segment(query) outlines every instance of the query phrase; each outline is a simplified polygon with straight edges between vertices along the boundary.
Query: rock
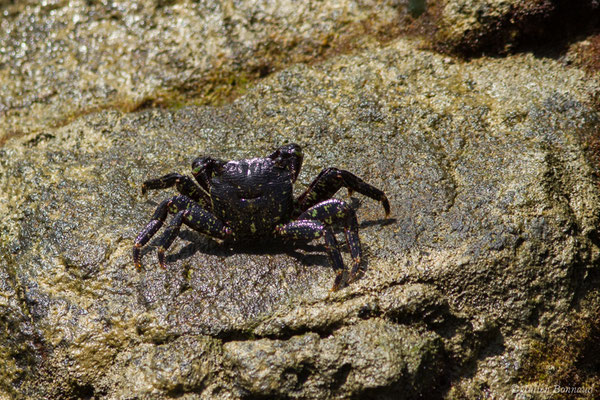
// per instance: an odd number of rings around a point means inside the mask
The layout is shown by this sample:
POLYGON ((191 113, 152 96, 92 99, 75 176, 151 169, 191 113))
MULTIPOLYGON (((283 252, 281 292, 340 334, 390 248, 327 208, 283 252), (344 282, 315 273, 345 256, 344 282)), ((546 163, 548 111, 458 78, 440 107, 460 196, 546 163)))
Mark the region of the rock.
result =
POLYGON ((565 45, 565 41, 587 31, 593 31, 600 21, 600 7, 597 1, 591 0, 571 2, 548 0, 523 1, 511 0, 450 0, 434 3, 433 8, 442 10, 434 13, 437 30, 435 37, 436 48, 457 53, 466 56, 485 54, 507 54, 523 48, 553 52, 565 45), (553 43, 552 47, 544 43, 553 43))
POLYGON ((426 390, 436 389, 436 382, 442 379, 444 369, 439 369, 444 352, 441 340, 435 333, 416 329, 374 318, 342 327, 323 339, 313 332, 291 337, 286 340, 259 339, 259 340, 226 343, 224 347, 226 355, 241 386, 249 395, 266 396, 273 398, 323 398, 338 397, 342 393, 351 393, 356 396, 396 399, 417 397, 426 390))
POLYGON ((295 64, 261 80, 234 102, 217 107, 192 105, 126 113, 112 109, 87 114, 59 127, 8 139, 0 149, 0 355, 6 362, 0 374, 0 396, 11 398, 340 398, 432 398, 474 396, 514 397, 514 386, 546 381, 526 364, 538 343, 567 339, 572 320, 600 306, 593 293, 599 281, 598 256, 599 192, 585 144, 596 132, 599 116, 594 100, 600 81, 580 70, 528 54, 466 62, 419 48, 419 42, 398 38, 384 46, 373 42, 363 49, 313 65, 295 64), (334 276, 322 244, 229 247, 184 228, 168 252, 166 271, 158 267, 153 242, 143 250, 143 271, 135 270, 131 256, 133 241, 160 201, 176 193, 173 189, 140 194, 141 181, 171 172, 189 173, 191 160, 204 153, 230 160, 265 155, 281 144, 293 141, 303 145, 306 161, 295 188, 299 194, 324 167, 335 166, 352 171, 386 192, 392 206, 392 217, 386 220, 380 205, 357 194, 348 199, 344 190, 337 194, 357 208, 367 272, 362 279, 337 292, 329 292, 334 276))
POLYGON ((289 0, 258 7, 255 2, 213 2, 140 0, 135 2, 121 1, 48 0, 44 2, 0 2, 0 66, 0 144, 9 137, 29 133, 42 133, 59 125, 65 125, 79 116, 103 109, 117 109, 128 111, 158 105, 178 107, 190 97, 202 103, 222 103, 256 79, 292 63, 310 61, 344 47, 360 46, 367 25, 376 30, 393 23, 398 13, 393 3, 379 3, 376 12, 369 2, 344 1, 301 4, 289 0))

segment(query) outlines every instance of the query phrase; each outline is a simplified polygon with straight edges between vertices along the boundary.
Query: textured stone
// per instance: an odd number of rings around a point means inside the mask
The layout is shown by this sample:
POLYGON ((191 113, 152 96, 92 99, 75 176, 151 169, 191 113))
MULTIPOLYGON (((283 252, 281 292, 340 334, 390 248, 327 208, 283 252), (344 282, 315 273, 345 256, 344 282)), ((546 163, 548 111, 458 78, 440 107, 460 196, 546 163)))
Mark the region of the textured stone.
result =
POLYGON ((570 320, 597 281, 599 193, 582 141, 594 134, 599 120, 594 101, 600 82, 579 70, 528 54, 465 62, 419 48, 419 43, 400 38, 382 46, 378 44, 313 65, 295 64, 258 82, 233 103, 218 107, 190 106, 125 113, 113 110, 91 113, 62 126, 7 140, 0 150, 0 353, 6 367, 0 373, 0 394, 16 398, 241 398, 256 397, 307 398, 430 398, 472 396, 512 397, 513 385, 520 381, 532 341, 564 337, 570 320), (191 160, 204 153, 229 160, 266 155, 280 144, 295 141, 304 147, 305 164, 295 188, 298 194, 326 166, 349 169, 386 192, 392 206, 391 219, 385 219, 380 204, 355 194, 350 200, 343 189, 337 196, 356 206, 367 268, 364 278, 337 292, 329 292, 334 275, 322 244, 228 247, 184 228, 167 254, 167 270, 158 267, 153 243, 143 250, 143 271, 137 272, 130 258, 133 240, 161 200, 176 193, 172 190, 139 193, 143 180, 170 172, 189 173, 191 160))
POLYGON ((42 2, 18 2, 0 5, 0 121, 0 142, 11 136, 34 132, 42 134, 57 125, 63 125, 83 114, 103 109, 115 108, 127 111, 157 104, 176 106, 191 98, 190 102, 217 103, 225 101, 232 92, 243 90, 247 83, 293 62, 310 61, 351 40, 356 46, 361 42, 362 26, 368 23, 375 30, 394 21, 399 14, 393 2, 332 1, 304 3, 284 0, 275 2, 253 1, 232 1, 214 2, 145 0, 133 1, 82 1, 49 0, 42 2))

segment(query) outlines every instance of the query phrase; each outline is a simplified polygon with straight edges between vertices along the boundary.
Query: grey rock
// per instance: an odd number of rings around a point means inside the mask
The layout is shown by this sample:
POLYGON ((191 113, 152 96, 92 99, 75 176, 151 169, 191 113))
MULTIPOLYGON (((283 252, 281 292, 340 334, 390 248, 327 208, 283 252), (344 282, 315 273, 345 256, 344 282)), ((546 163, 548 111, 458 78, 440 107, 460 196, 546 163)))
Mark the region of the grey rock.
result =
POLYGON ((599 193, 582 141, 594 132, 599 120, 593 101, 600 85, 598 79, 554 61, 527 55, 463 62, 419 48, 417 41, 398 39, 385 46, 376 45, 314 65, 293 65, 260 81, 235 102, 219 107, 195 106, 128 113, 107 110, 82 116, 67 125, 8 140, 0 151, 0 355, 6 366, 0 373, 0 394, 8 398, 243 398, 256 397, 305 398, 436 398, 485 393, 498 397, 513 397, 531 341, 564 337, 570 319, 597 280, 599 193), (169 190, 140 194, 141 181, 170 172, 189 172, 190 162, 201 153, 232 160, 265 155, 278 145, 293 141, 303 145, 307 158, 296 188, 299 193, 325 166, 349 169, 386 192, 392 205, 392 219, 385 219, 380 205, 362 197, 346 198, 357 210, 368 271, 362 279, 337 292, 329 292, 334 275, 322 245, 230 247, 184 229, 167 254, 168 270, 159 269, 152 244, 144 250, 144 270, 136 272, 131 257, 133 240, 161 200, 175 193, 169 190))
POLYGON ((155 0, 123 1, 82 1, 49 0, 42 2, 0 2, 0 139, 25 133, 40 133, 47 129, 66 124, 79 116, 103 109, 117 109, 128 111, 154 104, 179 105, 189 97, 204 103, 223 102, 232 91, 261 76, 295 62, 311 61, 350 37, 360 43, 360 27, 367 22, 374 27, 383 26, 394 22, 398 12, 394 2, 330 1, 304 4, 286 0, 262 4, 250 1, 235 1, 211 2, 155 0))
POLYGON ((264 396, 275 398, 342 398, 349 395, 395 399, 400 398, 414 398, 435 386, 440 377, 443 352, 442 340, 434 333, 416 329, 374 318, 336 329, 330 336, 321 338, 315 333, 293 336, 286 340, 262 339, 258 340, 226 343, 224 347, 227 359, 232 365, 232 372, 237 378, 242 389, 250 395, 264 396))

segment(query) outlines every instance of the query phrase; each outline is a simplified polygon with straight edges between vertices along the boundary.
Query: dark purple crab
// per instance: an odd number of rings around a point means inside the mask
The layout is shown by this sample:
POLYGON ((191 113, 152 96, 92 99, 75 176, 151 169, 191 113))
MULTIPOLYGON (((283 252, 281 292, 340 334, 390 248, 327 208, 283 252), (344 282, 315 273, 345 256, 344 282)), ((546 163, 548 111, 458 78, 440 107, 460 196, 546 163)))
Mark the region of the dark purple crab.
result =
POLYGON ((353 262, 353 267, 346 282, 351 283, 364 272, 365 267, 361 267, 361 248, 358 233, 358 224, 355 212, 346 202, 330 198, 342 187, 346 187, 350 195, 354 191, 381 202, 387 216, 391 210, 384 192, 366 183, 350 172, 333 168, 324 169, 296 200, 293 196, 293 185, 299 174, 303 159, 301 147, 296 144, 289 144, 281 147, 267 157, 226 162, 208 157, 197 157, 192 164, 192 173, 198 185, 190 177, 174 173, 144 182, 142 186, 143 195, 149 189, 161 189, 175 186, 180 194, 163 201, 156 210, 151 220, 135 239, 133 258, 136 267, 141 270, 141 249, 161 227, 170 213, 175 215, 159 240, 158 258, 160 266, 165 267, 165 252, 177 236, 182 224, 211 237, 234 242, 254 240, 258 238, 277 237, 308 241, 324 236, 325 246, 333 267, 337 273, 332 290, 336 290, 344 284, 344 265, 332 226, 342 224, 353 262))

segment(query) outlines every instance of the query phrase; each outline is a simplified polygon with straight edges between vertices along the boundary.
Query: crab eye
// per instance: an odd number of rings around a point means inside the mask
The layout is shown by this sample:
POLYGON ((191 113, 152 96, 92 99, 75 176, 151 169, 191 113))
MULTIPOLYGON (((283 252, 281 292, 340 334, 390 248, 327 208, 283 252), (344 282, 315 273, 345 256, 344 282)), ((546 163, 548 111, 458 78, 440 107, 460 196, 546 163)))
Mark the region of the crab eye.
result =
POLYGON ((197 164, 193 164, 192 167, 192 175, 196 176, 203 170, 204 166, 202 165, 197 164))
POLYGON ((194 159, 192 163, 192 174, 195 176, 199 174, 202 170, 206 169, 206 168, 209 163, 211 159, 208 157, 199 157, 195 159, 194 159))

